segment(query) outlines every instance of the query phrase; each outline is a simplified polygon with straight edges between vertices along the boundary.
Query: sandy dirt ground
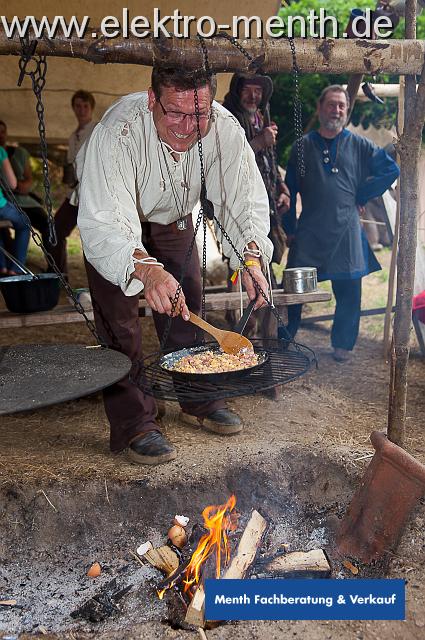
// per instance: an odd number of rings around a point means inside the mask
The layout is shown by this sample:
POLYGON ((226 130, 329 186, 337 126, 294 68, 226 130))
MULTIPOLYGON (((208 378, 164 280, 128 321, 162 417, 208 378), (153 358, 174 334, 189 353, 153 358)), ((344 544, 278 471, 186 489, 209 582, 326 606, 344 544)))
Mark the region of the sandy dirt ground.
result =
MULTIPOLYGON (((373 430, 386 431, 389 369, 382 355, 382 317, 362 320, 360 337, 352 361, 347 364, 336 364, 330 356, 329 322, 301 330, 297 339, 315 350, 320 365, 306 375, 282 388, 276 401, 259 396, 232 400, 229 405, 243 417, 244 430, 240 435, 226 439, 181 424, 176 404, 167 402, 162 428, 178 450, 178 459, 164 466, 148 469, 132 465, 123 454, 112 456, 108 450, 108 427, 100 394, 33 412, 2 417, 0 431, 0 518, 6 535, 0 545, 0 559, 9 572, 14 548, 25 554, 24 537, 31 549, 31 527, 21 521, 23 499, 36 498, 38 517, 51 512, 49 517, 57 517, 49 502, 61 501, 62 492, 71 488, 77 504, 80 492, 91 482, 113 488, 147 482, 161 495, 163 487, 179 492, 172 506, 189 512, 194 504, 194 491, 202 486, 202 497, 217 494, 216 486, 227 487, 229 469, 238 467, 266 473, 278 482, 283 468, 275 463, 278 456, 296 456, 302 463, 302 478, 298 475, 298 488, 308 503, 310 475, 303 456, 309 456, 312 469, 326 459, 327 481, 319 485, 330 487, 331 494, 325 499, 311 488, 310 503, 326 502, 330 540, 337 523, 373 453, 369 438, 373 430), (14 490, 20 508, 14 511, 14 490), (331 503, 339 506, 332 514, 331 503)), ((407 608, 405 622, 337 621, 297 621, 232 623, 206 632, 209 640, 277 638, 363 640, 420 639, 425 635, 425 507, 422 501, 412 516, 398 549, 391 561, 387 576, 406 579, 407 608)), ((20 626, 3 607, 0 611, 0 638, 26 630, 20 638, 38 636, 73 640, 94 637, 105 639, 196 638, 196 632, 173 627, 160 612, 154 619, 140 621, 134 616, 134 624, 111 628, 105 623, 89 628, 75 626, 51 636, 54 625, 39 630, 40 619, 30 629, 20 626)), ((410 363, 406 449, 420 462, 425 463, 425 445, 423 437, 423 416, 425 408, 424 379, 425 362, 413 337, 410 363)), ((0 344, 68 343, 93 344, 92 336, 82 324, 1 331, 0 344)), ((382 306, 386 285, 385 272, 366 279, 364 306, 382 306)), ((72 262, 73 286, 84 286, 84 278, 77 255, 72 262)), ((156 340, 150 319, 143 319, 143 326, 147 336, 147 351, 155 349, 156 340)), ((159 498, 157 531, 165 532, 165 513, 172 510, 159 498)), ((14 598, 3 581, 7 571, 0 569, 0 596, 14 598)), ((310 315, 329 312, 332 307, 326 304, 307 310, 310 315)), ((31 574, 31 557, 37 562, 33 548, 25 565, 26 575, 31 574)), ((92 548, 94 531, 87 531, 82 538, 92 548)), ((333 575, 351 578, 336 564, 333 575)), ((253 472, 249 477, 255 498, 255 476, 253 472)), ((369 575, 367 568, 360 566, 359 577, 369 575)), ((82 547, 80 565, 88 561, 82 547)), ((273 514, 277 519, 279 511, 275 500, 273 514)), ((14 559, 22 569, 23 556, 14 559)), ((256 506, 247 498, 245 507, 256 506)), ((387 267, 389 255, 385 254, 383 260, 387 267)), ((131 542, 138 537, 133 530, 131 542)), ((146 524, 142 522, 139 529, 144 531, 146 524)))

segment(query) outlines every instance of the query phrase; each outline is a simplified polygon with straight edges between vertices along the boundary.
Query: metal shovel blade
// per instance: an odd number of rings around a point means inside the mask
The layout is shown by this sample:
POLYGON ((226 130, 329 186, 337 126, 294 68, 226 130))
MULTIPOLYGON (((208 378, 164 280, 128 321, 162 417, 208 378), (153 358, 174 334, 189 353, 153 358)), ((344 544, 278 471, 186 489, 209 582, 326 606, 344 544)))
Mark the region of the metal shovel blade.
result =
POLYGON ((356 558, 365 563, 369 563, 394 554, 411 512, 425 493, 425 466, 414 458, 404 450, 388 440, 385 434, 376 431, 371 434, 371 441, 375 449, 375 453, 341 523, 337 535, 337 550, 342 555, 356 558))

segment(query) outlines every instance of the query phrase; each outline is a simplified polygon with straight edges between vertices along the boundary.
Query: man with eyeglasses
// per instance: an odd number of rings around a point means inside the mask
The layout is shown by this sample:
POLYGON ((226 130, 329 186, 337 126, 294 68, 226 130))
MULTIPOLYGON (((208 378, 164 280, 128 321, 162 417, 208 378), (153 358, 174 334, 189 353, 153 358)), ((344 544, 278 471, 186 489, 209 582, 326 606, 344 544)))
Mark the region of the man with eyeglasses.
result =
MULTIPOLYGON (((77 168, 81 184, 78 223, 81 235, 98 333, 107 344, 130 356, 135 374, 142 355, 138 302, 141 290, 152 311, 158 338, 162 337, 172 311, 182 267, 186 266, 183 285, 166 344, 167 349, 177 350, 196 341, 196 329, 188 320, 190 310, 198 315, 201 308, 200 264, 195 245, 189 261, 185 264, 193 236, 192 210, 199 200, 201 187, 201 169, 198 145, 198 125, 202 143, 203 164, 208 198, 214 206, 214 212, 239 253, 250 263, 250 270, 263 291, 269 290, 262 268, 271 258, 273 247, 267 236, 269 229, 268 198, 251 149, 240 126, 226 110, 213 100, 216 89, 215 77, 195 75, 179 70, 153 68, 151 88, 147 92, 128 95, 116 102, 106 113, 77 159, 77 168)), ((127 448, 131 460, 140 464, 158 464, 176 458, 175 448, 164 438, 157 422, 156 402, 128 380, 124 380, 104 391, 105 408, 111 427, 110 449, 115 453, 127 448)), ((182 402, 181 421, 223 435, 239 433, 243 427, 239 416, 227 408, 223 400, 212 400, 202 405, 182 402)), ((241 266, 226 237, 217 228, 217 234, 234 270, 241 266)), ((242 278, 250 300, 256 298, 256 291, 250 275, 244 272, 242 278)), ((266 301, 259 295, 255 308, 266 306, 266 301)))

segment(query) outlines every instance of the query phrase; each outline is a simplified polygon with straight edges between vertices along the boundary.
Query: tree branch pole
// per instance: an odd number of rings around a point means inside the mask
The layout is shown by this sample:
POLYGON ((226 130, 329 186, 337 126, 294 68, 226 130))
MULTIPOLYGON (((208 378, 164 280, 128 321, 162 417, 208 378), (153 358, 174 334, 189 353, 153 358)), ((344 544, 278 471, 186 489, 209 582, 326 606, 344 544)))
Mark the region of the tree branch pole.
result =
POLYGON ((349 110, 347 115, 348 121, 350 121, 357 97, 358 92, 360 88, 363 78, 363 74, 352 74, 349 78, 347 85, 347 91, 350 99, 349 110))
MULTIPOLYGON (((386 360, 390 360, 391 356, 392 339, 391 332, 392 308, 393 308, 396 272, 399 233, 400 213, 400 180, 398 178, 396 196, 397 194, 396 211, 395 220, 394 224, 390 266, 389 271, 387 301, 384 322, 383 345, 383 352, 386 360)), ((402 136, 404 123, 404 95, 405 79, 402 75, 399 79, 398 104, 397 123, 396 129, 398 136, 402 136)), ((397 153, 397 161, 400 165, 400 159, 397 153)))
MULTIPOLYGON (((301 72, 310 73, 336 74, 341 73, 374 74, 387 73, 407 75, 420 74, 425 52, 425 42, 417 40, 368 40, 297 38, 295 42, 298 66, 301 72)), ((38 40, 37 53, 48 56, 82 59, 98 64, 112 63, 182 67, 189 69, 196 69, 204 67, 204 59, 198 38, 154 37, 150 35, 145 38, 94 38, 90 37, 78 38, 67 38, 59 35, 52 39, 44 36, 38 40)), ((252 63, 230 42, 220 37, 205 39, 211 69, 216 72, 255 72, 258 68, 267 73, 290 72, 293 65, 291 50, 287 39, 254 39, 238 41, 253 58, 252 63)), ((0 34, 0 55, 21 55, 21 43, 18 37, 7 38, 4 32, 0 34)))
MULTIPOLYGON (((408 363, 410 349, 409 345, 410 339, 413 289, 414 284, 417 232, 418 189, 419 185, 418 165, 425 117, 425 63, 423 65, 419 86, 416 91, 416 78, 412 75, 406 77, 404 106, 405 114, 403 133, 397 146, 400 159, 400 220, 396 309, 394 321, 394 330, 393 347, 391 355, 391 372, 388 421, 388 436, 391 441, 400 446, 404 445, 406 412, 408 363)), ((406 0, 406 38, 416 38, 416 0, 406 0)))

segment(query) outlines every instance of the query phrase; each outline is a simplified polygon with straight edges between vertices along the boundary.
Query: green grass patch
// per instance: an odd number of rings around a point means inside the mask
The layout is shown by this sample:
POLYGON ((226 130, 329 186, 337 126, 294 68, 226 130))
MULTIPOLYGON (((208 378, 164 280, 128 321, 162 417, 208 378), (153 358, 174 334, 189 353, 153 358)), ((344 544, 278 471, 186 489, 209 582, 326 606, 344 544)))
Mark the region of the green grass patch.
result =
POLYGON ((380 282, 383 283, 387 283, 389 279, 389 273, 388 269, 384 268, 383 267, 382 271, 378 272, 376 275, 380 282))
POLYGON ((82 255, 82 250, 81 243, 79 235, 75 235, 73 234, 68 238, 67 245, 67 250, 69 255, 82 255))

